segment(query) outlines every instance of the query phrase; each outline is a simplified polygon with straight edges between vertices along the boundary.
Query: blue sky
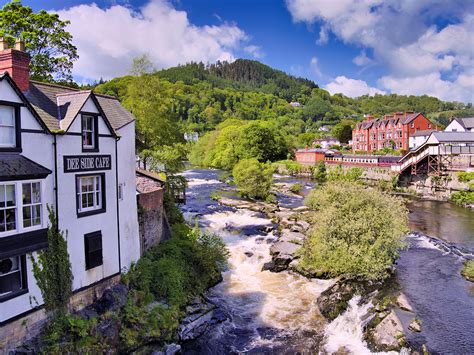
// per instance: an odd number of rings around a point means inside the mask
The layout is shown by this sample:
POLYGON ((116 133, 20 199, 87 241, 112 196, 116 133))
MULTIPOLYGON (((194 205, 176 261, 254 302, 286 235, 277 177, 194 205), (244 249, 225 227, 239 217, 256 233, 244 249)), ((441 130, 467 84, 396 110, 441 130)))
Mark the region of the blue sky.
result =
POLYGON ((217 60, 233 60, 241 57, 255 59, 294 75, 310 78, 332 93, 341 92, 349 96, 378 93, 425 94, 436 96, 442 99, 472 102, 474 89, 474 0, 256 0, 98 0, 94 2, 86 0, 23 0, 36 10, 41 8, 58 11, 61 17, 71 21, 70 29, 81 56, 73 72, 79 81, 110 77, 126 74, 133 57, 147 53, 158 69, 192 61, 213 62, 217 60))

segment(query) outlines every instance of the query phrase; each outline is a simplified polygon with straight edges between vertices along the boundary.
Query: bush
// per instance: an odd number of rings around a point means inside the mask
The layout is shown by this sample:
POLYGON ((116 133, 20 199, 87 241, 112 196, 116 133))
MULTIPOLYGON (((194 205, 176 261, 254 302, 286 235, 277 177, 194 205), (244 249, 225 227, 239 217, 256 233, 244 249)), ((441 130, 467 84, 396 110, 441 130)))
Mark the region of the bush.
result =
POLYGON ((289 189, 291 192, 296 193, 300 193, 302 191, 303 187, 301 184, 297 183, 295 184, 293 184, 289 189))
POLYGON ((234 180, 241 195, 245 197, 259 199, 264 199, 268 196, 272 183, 273 170, 269 164, 261 163, 255 158, 241 160, 234 168, 233 173, 234 180))
POLYGON ((313 178, 317 180, 318 182, 323 183, 326 181, 327 177, 326 167, 324 161, 320 161, 317 166, 313 169, 313 173, 312 174, 313 178))
POLYGON ((327 180, 330 181, 338 181, 355 182, 360 180, 364 171, 360 168, 356 167, 352 167, 346 170, 343 169, 341 165, 338 165, 337 167, 330 169, 327 175, 327 180))
POLYGON ((461 272, 462 276, 463 276, 468 280, 472 282, 474 282, 474 260, 470 260, 465 262, 463 269, 461 272))
POLYGON ((458 172, 457 174, 459 182, 468 182, 474 180, 474 172, 458 172))
POLYGON ((367 189, 362 186, 344 182, 333 182, 320 189, 313 190, 306 200, 306 204, 314 211, 314 225, 310 236, 300 251, 301 255, 300 267, 304 270, 321 272, 332 277, 343 275, 351 277, 360 277, 371 280, 382 279, 389 275, 389 269, 398 256, 398 251, 403 245, 403 235, 408 232, 407 223, 407 211, 401 199, 383 193, 375 189, 367 189))
POLYGON ((460 206, 463 206, 469 204, 474 204, 474 191, 460 191, 453 193, 451 196, 451 201, 460 206))
POLYGON ((295 176, 309 171, 309 168, 295 161, 291 160, 282 160, 273 163, 272 166, 275 171, 280 174, 287 174, 293 176, 295 176))

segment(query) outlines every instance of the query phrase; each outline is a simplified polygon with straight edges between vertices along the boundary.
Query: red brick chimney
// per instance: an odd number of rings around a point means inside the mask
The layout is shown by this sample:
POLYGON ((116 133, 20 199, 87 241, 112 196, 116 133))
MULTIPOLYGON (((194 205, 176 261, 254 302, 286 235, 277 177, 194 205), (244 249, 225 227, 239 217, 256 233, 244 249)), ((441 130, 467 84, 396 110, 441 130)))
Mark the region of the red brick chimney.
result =
POLYGON ((14 48, 8 48, 8 45, 5 39, 0 38, 0 74, 7 71, 22 92, 25 92, 29 90, 29 70, 30 56, 25 51, 25 46, 23 41, 17 40, 14 48))

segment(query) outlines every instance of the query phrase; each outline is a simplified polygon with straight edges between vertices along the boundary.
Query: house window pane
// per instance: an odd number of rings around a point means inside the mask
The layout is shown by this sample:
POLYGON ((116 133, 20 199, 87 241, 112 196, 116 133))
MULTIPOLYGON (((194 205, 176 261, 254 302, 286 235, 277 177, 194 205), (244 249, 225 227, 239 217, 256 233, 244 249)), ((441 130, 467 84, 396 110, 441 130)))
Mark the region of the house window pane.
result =
POLYGON ((18 291, 27 286, 23 284, 22 269, 22 259, 24 257, 14 257, 0 260, 0 298, 9 294, 13 292, 18 291))
POLYGON ((78 212, 83 212, 102 208, 102 176, 89 176, 87 177, 79 177, 77 181, 78 187, 78 200, 79 204, 78 208, 78 212))
POLYGON ((15 184, 1 184, 0 187, 0 232, 4 232, 14 230, 16 229, 16 211, 15 188, 15 184))
POLYGON ((23 216, 23 227, 26 228, 34 226, 41 225, 42 217, 41 190, 41 186, 40 182, 36 182, 32 183, 26 183, 22 184, 23 216))
POLYGON ((92 149, 96 147, 95 144, 95 121, 95 117, 91 116, 87 116, 86 115, 82 116, 82 140, 83 148, 85 148, 92 149))
POLYGON ((16 137, 15 116, 15 108, 8 106, 0 106, 0 147, 16 147, 16 137))

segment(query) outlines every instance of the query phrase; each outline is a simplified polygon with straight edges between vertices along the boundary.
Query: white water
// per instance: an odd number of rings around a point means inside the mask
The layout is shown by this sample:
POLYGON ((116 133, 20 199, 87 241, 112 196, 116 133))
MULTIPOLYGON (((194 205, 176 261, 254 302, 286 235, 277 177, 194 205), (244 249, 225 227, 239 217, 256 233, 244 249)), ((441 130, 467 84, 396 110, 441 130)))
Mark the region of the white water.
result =
POLYGON ((229 269, 223 273, 224 281, 210 291, 210 298, 225 302, 226 308, 230 310, 232 314, 242 321, 247 323, 247 328, 253 329, 254 335, 251 346, 276 346, 275 339, 263 339, 256 330, 262 327, 269 327, 290 335, 303 331, 314 333, 321 332, 325 322, 319 311, 315 302, 319 294, 333 283, 333 281, 317 280, 309 280, 299 275, 286 272, 280 273, 274 273, 267 271, 261 271, 264 263, 272 260, 269 251, 271 244, 275 239, 273 232, 263 235, 242 236, 239 232, 243 227, 250 226, 264 227, 271 225, 271 221, 254 212, 247 210, 239 210, 235 212, 220 212, 202 217, 202 221, 208 223, 210 231, 217 233, 223 238, 230 252, 229 269))

